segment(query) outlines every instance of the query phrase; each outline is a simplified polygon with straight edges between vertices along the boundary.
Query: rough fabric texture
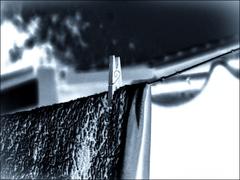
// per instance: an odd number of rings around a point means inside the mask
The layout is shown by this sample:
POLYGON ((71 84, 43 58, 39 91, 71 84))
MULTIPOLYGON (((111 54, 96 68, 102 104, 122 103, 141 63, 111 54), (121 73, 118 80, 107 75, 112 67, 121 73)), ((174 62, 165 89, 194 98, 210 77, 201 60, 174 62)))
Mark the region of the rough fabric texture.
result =
POLYGON ((103 93, 87 97, 64 103, 39 108, 29 111, 6 115, 1 116, 0 149, 1 173, 1 178, 68 178, 77 179, 81 178, 88 179, 112 179, 118 177, 121 170, 119 161, 123 156, 123 152, 126 134, 126 129, 130 107, 136 90, 141 91, 145 88, 145 84, 137 84, 139 85, 126 86, 117 90, 114 96, 112 108, 110 110, 107 105, 107 93, 103 93))

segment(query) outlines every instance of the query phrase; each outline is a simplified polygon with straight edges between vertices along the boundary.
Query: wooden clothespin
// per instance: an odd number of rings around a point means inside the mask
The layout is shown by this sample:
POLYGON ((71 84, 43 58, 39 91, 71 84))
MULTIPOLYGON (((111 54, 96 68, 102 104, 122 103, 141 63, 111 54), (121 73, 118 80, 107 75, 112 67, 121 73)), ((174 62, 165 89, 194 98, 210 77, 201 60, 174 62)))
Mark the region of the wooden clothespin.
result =
POLYGON ((121 87, 122 83, 122 75, 121 66, 120 57, 115 57, 113 54, 109 59, 109 77, 108 94, 108 106, 110 107, 112 105, 112 101, 114 93, 114 91, 120 87, 121 87))

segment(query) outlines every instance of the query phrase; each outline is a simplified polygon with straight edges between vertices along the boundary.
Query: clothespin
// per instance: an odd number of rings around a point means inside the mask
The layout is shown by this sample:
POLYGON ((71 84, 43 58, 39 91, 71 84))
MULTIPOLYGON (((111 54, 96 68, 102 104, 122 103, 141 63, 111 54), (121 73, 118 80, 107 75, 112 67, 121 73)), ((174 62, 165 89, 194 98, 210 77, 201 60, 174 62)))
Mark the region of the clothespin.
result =
POLYGON ((122 83, 122 75, 121 66, 120 57, 116 57, 113 55, 109 57, 109 75, 108 92, 108 106, 111 107, 114 93, 114 91, 120 87, 121 87, 122 83))

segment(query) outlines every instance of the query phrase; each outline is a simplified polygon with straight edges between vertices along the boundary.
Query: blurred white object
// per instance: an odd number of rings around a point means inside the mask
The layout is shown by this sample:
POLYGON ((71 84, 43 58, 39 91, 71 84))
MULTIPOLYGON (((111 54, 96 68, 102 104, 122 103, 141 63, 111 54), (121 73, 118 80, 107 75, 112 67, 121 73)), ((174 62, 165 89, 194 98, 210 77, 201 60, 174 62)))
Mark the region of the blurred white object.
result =
POLYGON ((227 61, 229 62, 227 62, 229 66, 235 69, 240 69, 240 62, 239 58, 235 58, 237 59, 231 59, 227 61))
POLYGON ((170 107, 166 107, 152 104, 152 122, 150 170, 150 179, 206 179, 239 179, 239 80, 233 76, 222 66, 216 66, 212 73, 210 78, 206 86, 199 95, 192 100, 180 106, 170 107))
POLYGON ((57 101, 57 93, 56 84, 55 69, 50 66, 40 66, 37 70, 38 88, 39 106, 44 106, 56 103, 57 101))

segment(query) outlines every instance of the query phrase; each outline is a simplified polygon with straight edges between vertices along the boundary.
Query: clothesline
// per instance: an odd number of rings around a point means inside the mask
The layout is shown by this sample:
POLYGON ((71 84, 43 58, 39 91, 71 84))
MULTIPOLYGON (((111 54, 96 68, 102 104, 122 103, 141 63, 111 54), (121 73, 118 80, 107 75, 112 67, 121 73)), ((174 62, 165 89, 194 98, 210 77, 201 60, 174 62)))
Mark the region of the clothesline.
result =
POLYGON ((150 79, 146 81, 149 84, 154 84, 164 80, 168 78, 184 72, 191 69, 207 63, 210 62, 214 63, 217 62, 222 62, 222 58, 226 58, 239 54, 239 52, 240 48, 238 47, 239 48, 228 49, 223 53, 216 56, 212 57, 210 53, 209 58, 204 61, 199 61, 201 62, 192 65, 186 66, 186 68, 181 69, 174 71, 176 72, 171 73, 168 75, 156 78, 150 79))
MULTIPOLYGON (((165 68, 163 67, 162 75, 161 76, 145 80, 138 80, 137 83, 133 83, 131 84, 145 83, 153 85, 168 78, 184 72, 188 70, 206 63, 211 62, 217 62, 224 58, 230 57, 239 53, 239 44, 237 43, 233 43, 233 44, 219 48, 216 50, 211 50, 210 52, 206 52, 202 54, 182 60, 182 62, 174 64, 172 66, 165 68)), ((110 56, 109 63, 109 71, 108 102, 109 106, 111 106, 111 102, 113 97, 114 91, 119 88, 122 84, 122 75, 120 57, 116 57, 113 55, 114 56, 110 56)))
POLYGON ((207 52, 203 55, 201 54, 194 57, 192 57, 184 61, 171 66, 170 67, 171 68, 167 69, 168 67, 162 67, 162 71, 166 71, 162 75, 150 79, 138 80, 137 81, 132 83, 132 84, 145 83, 153 85, 176 75, 180 74, 189 70, 200 66, 207 63, 212 62, 212 63, 223 62, 223 57, 224 59, 239 55, 239 43, 235 43, 225 47, 221 48, 217 50, 212 50, 211 52, 207 52), (172 67, 172 66, 176 66, 177 67, 172 67))

